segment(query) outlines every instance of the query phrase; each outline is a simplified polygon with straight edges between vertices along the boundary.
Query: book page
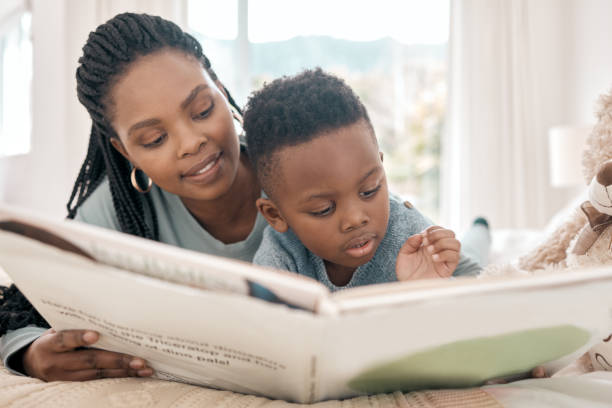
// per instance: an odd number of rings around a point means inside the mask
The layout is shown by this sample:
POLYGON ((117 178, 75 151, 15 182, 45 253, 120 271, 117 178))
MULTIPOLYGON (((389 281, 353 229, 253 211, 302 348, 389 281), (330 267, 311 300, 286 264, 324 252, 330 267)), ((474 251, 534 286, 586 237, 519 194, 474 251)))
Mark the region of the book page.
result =
POLYGON ((71 329, 92 329, 102 334, 96 347, 138 356, 147 360, 159 378, 307 403, 312 397, 310 374, 313 348, 322 325, 314 314, 238 294, 193 288, 123 271, 10 232, 0 231, 0 264, 37 309, 56 330, 71 329))
POLYGON ((327 297, 329 292, 325 286, 315 281, 296 274, 255 266, 249 263, 196 252, 149 240, 69 220, 54 221, 37 215, 5 206, 0 206, 0 228, 33 238, 45 243, 92 258, 99 262, 125 270, 172 282, 210 290, 250 295, 256 285, 277 301, 288 303, 296 307, 316 312, 323 298, 327 297))

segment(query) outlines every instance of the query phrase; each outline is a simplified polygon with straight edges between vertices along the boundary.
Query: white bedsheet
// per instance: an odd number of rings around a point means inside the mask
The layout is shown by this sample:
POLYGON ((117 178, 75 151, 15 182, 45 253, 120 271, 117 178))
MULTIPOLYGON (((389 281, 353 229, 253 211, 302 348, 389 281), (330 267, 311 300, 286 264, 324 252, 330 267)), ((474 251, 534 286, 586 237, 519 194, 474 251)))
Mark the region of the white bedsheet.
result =
POLYGON ((505 407, 510 408, 520 407, 539 408, 594 408, 612 407, 612 371, 597 371, 574 376, 555 377, 551 378, 522 380, 508 384, 482 387, 500 403, 505 407))

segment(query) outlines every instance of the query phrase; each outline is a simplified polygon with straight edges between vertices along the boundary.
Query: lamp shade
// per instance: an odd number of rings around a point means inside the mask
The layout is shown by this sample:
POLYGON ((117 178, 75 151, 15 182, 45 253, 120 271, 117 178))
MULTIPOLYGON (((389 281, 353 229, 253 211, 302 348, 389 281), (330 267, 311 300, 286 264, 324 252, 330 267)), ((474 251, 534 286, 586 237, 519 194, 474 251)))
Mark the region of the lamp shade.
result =
POLYGON ((585 145, 586 139, 592 130, 593 126, 556 126, 549 129, 549 149, 550 179, 552 186, 559 187, 566 187, 579 185, 584 183, 582 172, 582 156, 585 145))

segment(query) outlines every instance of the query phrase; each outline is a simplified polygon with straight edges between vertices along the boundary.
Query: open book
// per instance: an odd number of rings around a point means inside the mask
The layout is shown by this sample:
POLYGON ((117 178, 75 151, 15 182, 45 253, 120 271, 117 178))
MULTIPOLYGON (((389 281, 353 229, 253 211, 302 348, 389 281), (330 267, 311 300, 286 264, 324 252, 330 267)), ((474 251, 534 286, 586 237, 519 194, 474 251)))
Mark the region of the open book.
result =
POLYGON ((96 347, 130 354, 146 359, 160 378, 301 402, 309 402, 380 392, 426 388, 477 386, 489 379, 522 375, 541 364, 551 371, 561 368, 612 331, 612 268, 588 269, 527 277, 467 278, 382 284, 330 293, 322 284, 293 274, 258 267, 242 262, 198 253, 67 220, 57 221, 0 205, 0 265, 54 329, 91 329, 102 333, 96 347), (254 286, 271 295, 272 302, 252 296, 254 286))

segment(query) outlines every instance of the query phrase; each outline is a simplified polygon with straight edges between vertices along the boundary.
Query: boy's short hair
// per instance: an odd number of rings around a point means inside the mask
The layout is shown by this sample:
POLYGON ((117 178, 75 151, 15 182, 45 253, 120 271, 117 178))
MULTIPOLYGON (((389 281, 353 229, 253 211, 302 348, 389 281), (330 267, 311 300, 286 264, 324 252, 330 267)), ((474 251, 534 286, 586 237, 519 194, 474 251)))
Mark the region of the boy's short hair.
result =
POLYGON ((246 133, 247 152, 263 189, 269 196, 274 186, 274 182, 280 175, 276 173, 278 160, 273 154, 286 147, 298 145, 312 140, 327 132, 350 125, 360 120, 364 120, 372 127, 367 111, 354 91, 341 79, 323 71, 320 67, 313 70, 306 70, 294 76, 284 76, 267 84, 249 98, 244 114, 244 129, 246 133))

